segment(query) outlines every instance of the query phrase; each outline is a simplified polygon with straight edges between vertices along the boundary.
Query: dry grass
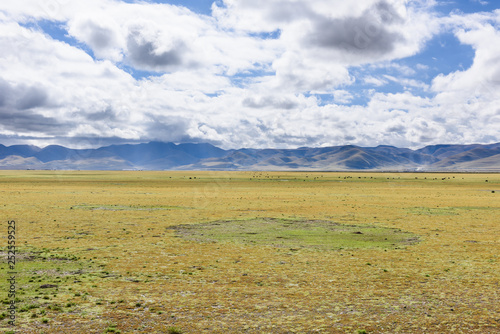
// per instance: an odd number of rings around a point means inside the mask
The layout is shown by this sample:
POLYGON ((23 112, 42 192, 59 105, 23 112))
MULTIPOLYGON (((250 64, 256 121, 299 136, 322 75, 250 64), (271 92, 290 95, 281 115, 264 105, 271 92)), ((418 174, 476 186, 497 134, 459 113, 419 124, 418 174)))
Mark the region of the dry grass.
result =
MULTIPOLYGON (((2 220, 16 219, 18 242, 24 255, 19 255, 18 303, 27 310, 18 313, 18 333, 167 333, 174 330, 190 333, 355 333, 360 329, 370 333, 500 333, 499 291, 500 217, 500 174, 418 174, 198 172, 103 172, 1 171, 0 182, 2 220), (325 250, 227 242, 198 242, 179 237, 172 227, 184 224, 209 224, 215 221, 256 219, 260 217, 317 220, 360 226, 365 225, 397 229, 418 235, 421 242, 404 247, 325 250), (40 289, 40 284, 58 284, 56 293, 47 289, 40 289)), ((1 299, 6 298, 6 265, 2 263, 1 299)), ((7 329, 6 320, 2 320, 0 328, 7 329)))

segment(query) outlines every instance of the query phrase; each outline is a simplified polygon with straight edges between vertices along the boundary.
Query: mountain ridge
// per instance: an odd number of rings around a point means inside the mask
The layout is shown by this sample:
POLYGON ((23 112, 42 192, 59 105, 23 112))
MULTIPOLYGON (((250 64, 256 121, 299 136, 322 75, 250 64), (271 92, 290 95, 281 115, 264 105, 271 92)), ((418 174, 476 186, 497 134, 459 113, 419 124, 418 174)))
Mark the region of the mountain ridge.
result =
POLYGON ((452 144, 432 145, 415 150, 385 145, 374 147, 365 147, 350 145, 323 147, 302 147, 295 149, 260 149, 246 148, 225 150, 207 143, 182 143, 178 144, 153 141, 148 143, 111 145, 92 149, 73 149, 58 145, 52 145, 42 148, 31 145, 19 145, 5 146, 0 144, 0 169, 36 169, 141 170, 302 170, 340 171, 347 170, 372 171, 483 171, 500 172, 500 143, 486 144, 456 145, 452 144))

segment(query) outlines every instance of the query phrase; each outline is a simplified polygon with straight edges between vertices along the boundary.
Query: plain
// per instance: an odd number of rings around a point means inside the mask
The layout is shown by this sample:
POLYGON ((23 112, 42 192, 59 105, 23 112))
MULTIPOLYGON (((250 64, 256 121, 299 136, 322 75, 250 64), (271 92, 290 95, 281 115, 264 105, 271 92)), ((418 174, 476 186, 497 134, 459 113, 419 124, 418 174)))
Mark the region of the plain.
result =
POLYGON ((499 287, 500 221, 500 174, 474 174, 279 172, 173 172, 0 171, 1 215, 5 226, 2 238, 3 260, 1 265, 0 298, 3 302, 0 329, 14 330, 8 326, 7 221, 16 220, 16 261, 17 333, 363 333, 500 333, 499 287), (383 243, 386 237, 344 244, 326 243, 331 238, 319 237, 318 233, 333 233, 332 226, 349 225, 344 230, 346 238, 365 238, 370 230, 409 235, 405 240, 383 243), (244 231, 249 238, 235 237, 237 231, 244 231), (311 226, 317 222, 314 234, 305 233, 311 226), (213 233, 206 239, 204 231, 213 233))

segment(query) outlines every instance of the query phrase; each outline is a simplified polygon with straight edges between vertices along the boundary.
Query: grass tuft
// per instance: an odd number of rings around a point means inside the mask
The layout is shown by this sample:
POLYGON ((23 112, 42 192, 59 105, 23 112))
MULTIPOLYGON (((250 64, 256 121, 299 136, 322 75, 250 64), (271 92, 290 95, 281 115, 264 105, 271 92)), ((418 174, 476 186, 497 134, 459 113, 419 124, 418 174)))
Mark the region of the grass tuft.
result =
POLYGON ((176 327, 175 327, 171 326, 173 327, 168 327, 167 329, 167 333, 170 334, 183 334, 183 331, 180 329, 176 327))

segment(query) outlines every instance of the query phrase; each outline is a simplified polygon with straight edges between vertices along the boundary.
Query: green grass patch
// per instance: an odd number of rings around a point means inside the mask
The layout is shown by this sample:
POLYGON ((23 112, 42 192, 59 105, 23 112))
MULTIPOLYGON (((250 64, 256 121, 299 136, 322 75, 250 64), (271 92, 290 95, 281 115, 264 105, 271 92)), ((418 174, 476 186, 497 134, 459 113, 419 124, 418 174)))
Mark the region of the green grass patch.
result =
POLYGON ((456 215, 460 214, 456 211, 456 208, 450 207, 437 208, 419 207, 413 207, 415 208, 410 208, 408 209, 408 213, 415 215, 438 215, 445 216, 452 215, 456 215))
MULTIPOLYGON (((16 262, 15 267, 17 320, 21 323, 28 321, 27 319, 48 315, 48 317, 38 320, 45 324, 49 323, 50 316, 63 312, 69 312, 68 306, 82 305, 86 303, 79 294, 70 294, 70 290, 77 289, 87 289, 87 284, 91 281, 92 277, 102 274, 102 270, 95 264, 91 265, 73 254, 66 253, 61 249, 41 249, 30 247, 18 247, 16 251, 16 262), (68 298, 75 300, 68 302, 68 298)), ((6 306, 10 301, 7 294, 9 282, 5 279, 0 281, 0 303, 6 306)), ((5 273, 8 269, 7 262, 1 262, 0 269, 5 273)), ((7 248, 2 248, 0 252, 1 258, 6 258, 7 248)), ((0 323, 0 332, 5 329, 0 323)), ((4 317, 0 315, 0 321, 4 317)))
POLYGON ((329 249, 352 248, 394 248, 419 242, 418 236, 398 229, 367 225, 349 225, 323 220, 308 220, 265 218, 255 218, 247 220, 228 220, 197 224, 186 224, 173 227, 177 235, 189 240, 201 242, 232 242, 253 245, 262 245, 293 248, 312 248, 325 250, 329 249))
POLYGON ((76 205, 71 207, 71 209, 97 210, 121 211, 143 211, 164 210, 183 209, 187 209, 186 207, 172 206, 138 206, 116 205, 112 205, 90 204, 84 204, 80 205, 76 205))
POLYGON ((170 334, 183 334, 183 331, 180 329, 176 327, 168 327, 167 329, 167 333, 170 334))
POLYGON ((469 211, 476 210, 499 210, 500 208, 496 206, 485 206, 481 207, 475 206, 461 206, 459 207, 438 207, 434 208, 424 207, 416 207, 408 208, 407 211, 409 214, 418 215, 424 215, 435 216, 433 215, 442 216, 446 216, 459 215, 469 211))

